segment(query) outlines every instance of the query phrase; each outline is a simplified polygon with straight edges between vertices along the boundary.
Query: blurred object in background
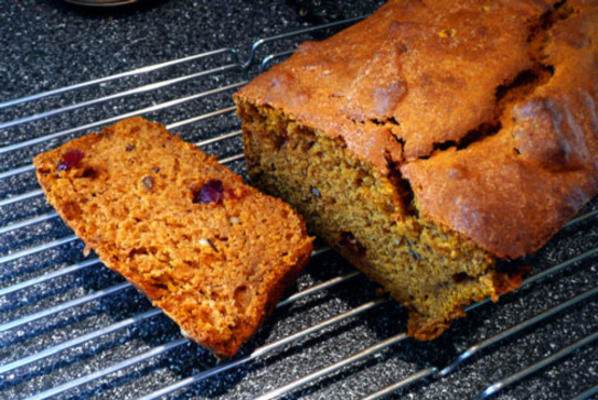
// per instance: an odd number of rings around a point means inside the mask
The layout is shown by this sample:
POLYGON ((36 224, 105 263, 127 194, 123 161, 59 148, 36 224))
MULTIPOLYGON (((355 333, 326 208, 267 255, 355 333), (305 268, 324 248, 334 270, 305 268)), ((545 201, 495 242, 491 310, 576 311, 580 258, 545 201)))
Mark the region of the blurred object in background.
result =
POLYGON ((144 0, 63 0, 65 2, 81 6, 104 7, 110 7, 126 5, 142 2, 144 0))

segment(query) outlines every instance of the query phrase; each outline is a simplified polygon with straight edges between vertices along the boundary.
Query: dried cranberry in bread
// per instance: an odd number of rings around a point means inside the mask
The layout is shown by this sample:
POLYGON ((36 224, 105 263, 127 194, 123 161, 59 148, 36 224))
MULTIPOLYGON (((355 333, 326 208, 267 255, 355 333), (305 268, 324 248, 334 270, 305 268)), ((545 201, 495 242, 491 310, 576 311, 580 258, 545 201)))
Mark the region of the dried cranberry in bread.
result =
POLYGON ((410 308, 409 334, 421 339, 435 339, 469 303, 516 288, 521 278, 497 271, 496 260, 518 258, 537 250, 598 191, 598 1, 424 1, 392 0, 363 21, 322 42, 304 42, 291 58, 254 79, 234 96, 242 122, 249 174, 258 186, 288 201, 304 215, 309 227, 390 292, 399 301, 410 308))
POLYGON ((238 349, 256 330, 278 301, 283 291, 297 276, 308 259, 312 249, 311 239, 306 235, 303 219, 286 204, 245 185, 240 177, 177 136, 169 134, 162 125, 138 117, 125 120, 103 130, 69 142, 56 149, 36 156, 34 160, 37 176, 49 202, 89 248, 93 248, 106 266, 122 274, 177 323, 185 334, 222 357, 234 355, 238 349))

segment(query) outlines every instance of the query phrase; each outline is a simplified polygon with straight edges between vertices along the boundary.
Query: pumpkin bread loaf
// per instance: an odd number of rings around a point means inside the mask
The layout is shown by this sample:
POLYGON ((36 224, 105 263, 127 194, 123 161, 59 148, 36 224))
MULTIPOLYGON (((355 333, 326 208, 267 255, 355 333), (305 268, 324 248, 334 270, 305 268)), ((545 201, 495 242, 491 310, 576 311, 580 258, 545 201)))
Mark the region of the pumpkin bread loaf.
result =
POLYGON ((186 335, 213 351, 219 357, 232 356, 256 330, 278 301, 284 290, 296 277, 306 263, 312 250, 312 240, 306 234, 303 220, 286 204, 245 185, 240 177, 177 136, 169 134, 162 125, 137 117, 122 121, 100 132, 76 139, 56 149, 36 156, 34 160, 38 179, 50 203, 87 246, 95 250, 105 265, 123 275, 177 323, 186 335))
POLYGON ((248 172, 257 186, 289 202, 302 213, 311 229, 410 309, 409 334, 425 341, 436 337, 473 302, 504 293, 520 284, 520 276, 500 272, 496 260, 518 258, 536 251, 598 191, 598 1, 467 0, 458 2, 397 0, 388 2, 370 17, 324 41, 303 43, 291 58, 259 76, 234 95, 243 129, 248 172))

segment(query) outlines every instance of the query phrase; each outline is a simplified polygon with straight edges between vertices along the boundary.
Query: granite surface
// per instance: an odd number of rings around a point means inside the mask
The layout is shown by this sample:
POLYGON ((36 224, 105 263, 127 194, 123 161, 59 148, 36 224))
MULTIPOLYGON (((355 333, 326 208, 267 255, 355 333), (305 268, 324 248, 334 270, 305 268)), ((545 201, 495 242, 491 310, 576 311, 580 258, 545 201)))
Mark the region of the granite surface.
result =
MULTIPOLYGON (((334 30, 321 30, 265 43, 256 50, 254 66, 245 70, 238 66, 249 58, 251 45, 256 39, 371 12, 379 2, 369 1, 350 3, 298 1, 143 1, 136 7, 118 10, 83 9, 50 0, 0 1, 0 102, 126 71, 131 69, 219 49, 224 50, 158 70, 138 74, 32 102, 0 109, 0 121, 11 121, 96 98, 111 96, 103 101, 0 130, 0 174, 30 163, 31 156, 129 113, 143 112, 144 116, 170 124, 187 140, 196 141, 239 130, 239 123, 231 112, 189 121, 185 120, 230 106, 233 88, 256 74, 259 61, 267 55, 291 50, 300 40, 329 36, 334 30), (51 134, 53 138, 11 150, 7 146, 51 134), (162 87, 143 86, 181 76, 187 77, 162 87), (141 86, 148 90, 120 96, 112 95, 141 86), (174 104, 168 102, 183 97, 186 101, 174 104), (81 130, 69 129, 90 124, 81 130)), ((87 382, 53 397, 134 399, 212 367, 226 365, 226 361, 218 363, 201 347, 183 341, 175 325, 162 315, 142 316, 139 321, 28 365, 0 374, 0 399, 19 399, 67 383, 87 382), (160 353, 111 374, 87 380, 87 375, 152 350, 160 353), (160 352, 160 345, 171 343, 174 348, 160 352)), ((468 347, 583 292, 593 289, 598 279, 598 255, 592 255, 561 271, 503 297, 498 304, 486 304, 473 310, 437 340, 428 344, 405 339, 364 359, 288 393, 288 398, 346 399, 363 397, 427 367, 445 367, 468 347)), ((76 271, 0 297, 0 366, 55 345, 150 310, 149 302, 128 285, 88 303, 6 330, 8 322, 124 282, 121 278, 97 263, 88 263, 76 271)), ((225 372, 207 378, 170 394, 171 398, 243 399, 256 397, 385 340, 405 330, 406 312, 389 300, 357 316, 348 318, 225 372)), ((481 352, 445 378, 427 378, 396 392, 392 396, 413 399, 474 398, 486 387, 595 332, 598 327, 598 305, 594 296, 481 352)), ((0 234, 0 289, 85 261, 80 241, 75 240, 11 260, 10 255, 72 234, 59 219, 53 218, 0 234)), ((241 358, 257 348, 375 299, 376 286, 360 275, 329 289, 317 292, 278 309, 257 336, 243 348, 241 358)), ((593 342, 561 361, 499 392, 495 399, 566 399, 598 385, 598 350, 593 342)), ((532 267, 528 277, 598 246, 598 216, 562 229, 539 253, 521 262, 532 267)), ((300 290, 354 270, 331 251, 315 256, 293 290, 300 290)), ((52 212, 39 195, 0 207, 0 228, 21 220, 52 212)), ((39 189, 32 173, 28 171, 0 179, 0 200, 39 189)), ((203 147, 222 158, 237 155, 242 150, 239 136, 203 147)), ((231 162, 230 167, 243 174, 242 160, 231 162)), ((585 211, 598 209, 596 200, 585 211)))

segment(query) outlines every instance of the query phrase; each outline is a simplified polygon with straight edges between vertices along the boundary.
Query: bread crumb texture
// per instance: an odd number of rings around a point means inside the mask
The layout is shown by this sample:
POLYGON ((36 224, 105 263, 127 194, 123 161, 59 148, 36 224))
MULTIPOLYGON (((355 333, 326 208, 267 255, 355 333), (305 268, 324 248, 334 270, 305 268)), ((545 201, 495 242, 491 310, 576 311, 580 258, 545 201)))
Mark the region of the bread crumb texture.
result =
POLYGON ((521 284, 521 274, 500 272, 496 260, 518 258, 537 250, 598 191, 598 83, 598 3, 589 1, 506 1, 418 2, 397 0, 388 2, 370 17, 324 41, 303 43, 291 58, 254 79, 234 96, 241 119, 249 173, 257 186, 288 201, 303 214, 310 228, 410 309, 409 334, 421 339, 433 339, 449 327, 451 320, 464 315, 464 306, 487 297, 494 299, 521 284))
POLYGON ((301 217, 286 204, 245 185, 241 178, 178 137, 168 133, 162 125, 137 117, 122 121, 102 131, 76 139, 56 149, 36 156, 34 160, 37 176, 49 202, 88 247, 94 249, 106 266, 122 274, 177 323, 185 334, 222 357, 232 356, 255 331, 308 260, 312 246, 301 217))

